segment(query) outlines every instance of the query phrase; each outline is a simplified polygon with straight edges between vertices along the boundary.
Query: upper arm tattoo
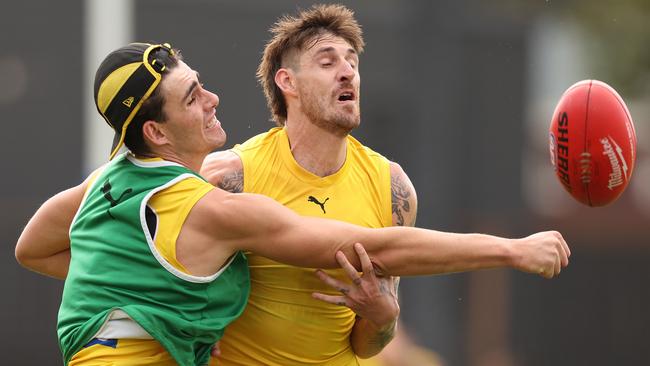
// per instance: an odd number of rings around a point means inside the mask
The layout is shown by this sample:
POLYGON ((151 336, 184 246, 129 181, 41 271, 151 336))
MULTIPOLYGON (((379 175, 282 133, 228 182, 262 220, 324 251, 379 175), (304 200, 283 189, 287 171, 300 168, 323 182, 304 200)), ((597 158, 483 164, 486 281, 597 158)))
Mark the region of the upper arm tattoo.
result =
POLYGON ((412 226, 415 221, 415 214, 412 220, 405 218, 405 215, 413 209, 409 201, 411 198, 411 193, 407 184, 404 180, 401 175, 392 175, 391 180, 392 213, 396 217, 395 224, 399 226, 406 226, 404 225, 412 226))
POLYGON ((220 188, 226 191, 233 193, 243 193, 243 169, 238 169, 228 173, 224 175, 217 185, 220 188))

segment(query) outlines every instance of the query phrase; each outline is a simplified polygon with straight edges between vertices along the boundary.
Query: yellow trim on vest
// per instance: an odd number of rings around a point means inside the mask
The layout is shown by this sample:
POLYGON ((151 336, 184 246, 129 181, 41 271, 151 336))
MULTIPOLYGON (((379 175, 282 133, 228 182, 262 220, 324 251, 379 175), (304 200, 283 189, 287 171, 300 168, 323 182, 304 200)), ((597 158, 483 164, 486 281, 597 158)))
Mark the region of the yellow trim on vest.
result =
POLYGON ((92 186, 102 171, 103 171, 104 167, 103 167, 99 169, 98 169, 91 173, 91 174, 88 179, 88 181, 85 192, 87 192, 88 188, 92 186))
POLYGON ((148 205, 154 212, 157 218, 156 232, 154 239, 154 243, 159 253, 172 265, 177 269, 187 274, 192 274, 177 260, 176 253, 176 242, 185 221, 189 213, 194 206, 206 193, 214 188, 212 185, 198 178, 187 178, 157 193, 149 200, 148 205))
MULTIPOLYGON (((157 217, 156 231, 154 239, 154 243, 157 249, 165 259, 177 269, 187 274, 192 274, 176 259, 176 241, 187 216, 196 203, 208 192, 214 188, 212 185, 198 178, 187 178, 153 195, 147 205, 155 212, 157 217)), ((104 166, 91 173, 88 179, 88 183, 86 187, 86 193, 106 166, 104 166)), ((151 162, 164 161, 160 158, 148 158, 136 157, 143 162, 151 162)))

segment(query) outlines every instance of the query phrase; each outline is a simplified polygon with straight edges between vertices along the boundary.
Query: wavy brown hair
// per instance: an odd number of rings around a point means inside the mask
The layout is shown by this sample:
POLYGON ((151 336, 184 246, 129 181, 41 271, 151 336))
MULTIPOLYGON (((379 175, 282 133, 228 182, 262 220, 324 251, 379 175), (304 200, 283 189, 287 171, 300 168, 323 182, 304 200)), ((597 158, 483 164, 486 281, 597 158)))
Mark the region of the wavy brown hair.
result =
POLYGON ((301 51, 324 36, 329 35, 340 37, 349 43, 358 55, 362 52, 365 44, 362 37, 362 31, 351 10, 342 5, 315 5, 307 10, 301 10, 296 16, 284 15, 271 27, 270 31, 273 36, 266 45, 257 72, 257 78, 264 91, 268 106, 272 114, 272 118, 280 127, 285 124, 287 116, 287 106, 282 92, 275 83, 275 75, 280 68, 289 67, 293 60, 290 60, 295 51, 301 51))

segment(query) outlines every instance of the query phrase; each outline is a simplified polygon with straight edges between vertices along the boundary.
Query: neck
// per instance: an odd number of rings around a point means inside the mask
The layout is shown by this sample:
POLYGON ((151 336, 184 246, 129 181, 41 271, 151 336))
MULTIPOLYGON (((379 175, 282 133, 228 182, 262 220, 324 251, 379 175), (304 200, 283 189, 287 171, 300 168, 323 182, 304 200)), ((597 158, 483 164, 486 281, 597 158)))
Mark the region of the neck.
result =
POLYGON ((346 138, 348 134, 339 135, 319 127, 305 119, 295 119, 287 118, 285 126, 289 141, 291 152, 295 160, 301 167, 315 175, 324 177, 335 173, 345 164, 347 144, 346 138))
POLYGON ((150 158, 157 157, 162 159, 168 161, 174 162, 183 166, 195 172, 199 172, 202 164, 207 154, 192 154, 194 155, 181 154, 165 149, 161 149, 157 151, 154 151, 144 157, 150 158))

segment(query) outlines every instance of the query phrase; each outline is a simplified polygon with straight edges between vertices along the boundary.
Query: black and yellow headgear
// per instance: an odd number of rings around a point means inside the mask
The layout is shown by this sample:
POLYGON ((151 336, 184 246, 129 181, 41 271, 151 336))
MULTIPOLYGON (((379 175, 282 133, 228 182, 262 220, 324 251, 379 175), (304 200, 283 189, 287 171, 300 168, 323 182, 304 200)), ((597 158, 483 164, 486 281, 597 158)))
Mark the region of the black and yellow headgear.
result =
POLYGON ((115 132, 109 160, 113 158, 123 144, 127 129, 129 125, 146 99, 151 95, 162 79, 162 75, 166 67, 161 57, 156 57, 163 51, 174 57, 174 52, 169 44, 132 43, 110 53, 101 64, 96 72, 94 84, 94 95, 96 107, 102 116, 115 132))

